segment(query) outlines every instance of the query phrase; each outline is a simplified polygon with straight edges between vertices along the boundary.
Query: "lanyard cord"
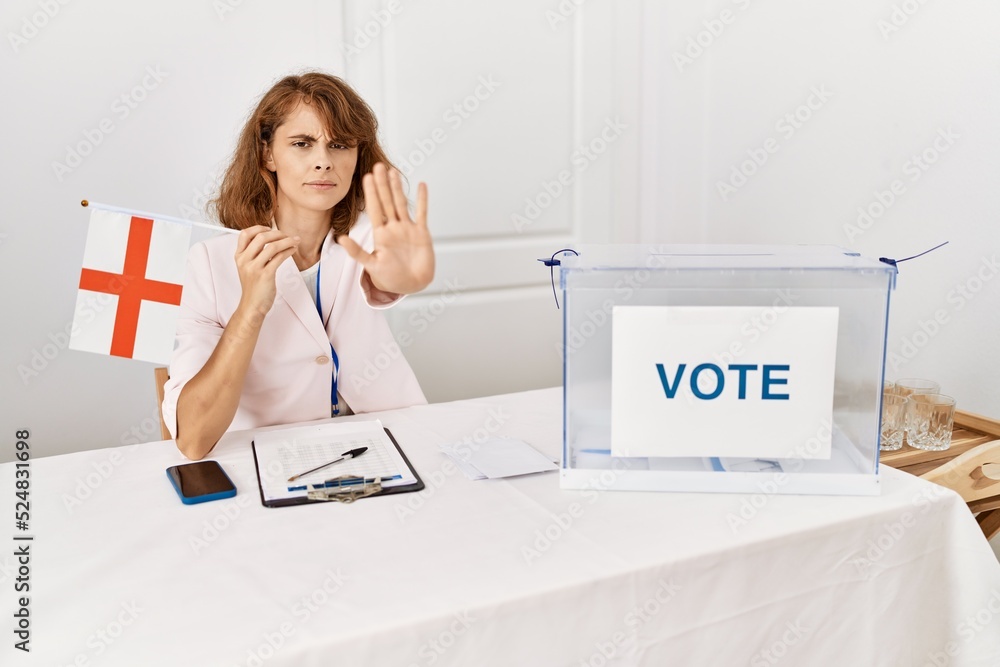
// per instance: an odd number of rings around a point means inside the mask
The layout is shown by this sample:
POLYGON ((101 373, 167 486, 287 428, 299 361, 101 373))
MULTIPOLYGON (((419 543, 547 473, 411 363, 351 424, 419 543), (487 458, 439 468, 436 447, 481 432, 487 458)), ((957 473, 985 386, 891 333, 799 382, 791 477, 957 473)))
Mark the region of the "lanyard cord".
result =
MULTIPOLYGON (((331 416, 335 416, 339 415, 339 403, 337 390, 339 373, 339 359, 331 341, 330 346, 333 365, 331 393, 331 416)), ((325 237, 321 244, 320 255, 316 275, 316 306, 320 319, 321 325, 325 328, 325 324, 323 318, 323 311, 321 301, 321 293, 320 289, 321 283, 322 250, 325 243, 325 237)))

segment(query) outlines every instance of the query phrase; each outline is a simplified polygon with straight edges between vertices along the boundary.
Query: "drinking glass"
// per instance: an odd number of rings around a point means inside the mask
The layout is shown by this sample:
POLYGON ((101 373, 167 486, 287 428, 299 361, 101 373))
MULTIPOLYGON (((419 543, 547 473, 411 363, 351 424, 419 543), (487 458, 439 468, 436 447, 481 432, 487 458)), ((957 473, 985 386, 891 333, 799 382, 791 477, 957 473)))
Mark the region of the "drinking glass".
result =
POLYGON ((894 392, 900 395, 905 396, 916 394, 936 394, 940 393, 940 384, 931 380, 915 378, 903 378, 895 381, 895 385, 894 392))
POLYGON ((928 451, 940 451, 949 449, 954 421, 955 399, 941 394, 916 394, 908 396, 906 410, 906 438, 909 446, 928 451))
POLYGON ((893 451, 902 449, 905 426, 906 407, 909 401, 908 397, 892 393, 884 393, 882 403, 880 451, 893 451))

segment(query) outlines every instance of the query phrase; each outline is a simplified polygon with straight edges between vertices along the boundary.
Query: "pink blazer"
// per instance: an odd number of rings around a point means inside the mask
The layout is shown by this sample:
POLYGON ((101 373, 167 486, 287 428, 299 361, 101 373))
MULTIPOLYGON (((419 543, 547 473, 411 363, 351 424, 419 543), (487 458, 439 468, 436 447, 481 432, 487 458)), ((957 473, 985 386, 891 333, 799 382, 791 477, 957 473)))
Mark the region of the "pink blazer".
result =
MULTIPOLYGON (((265 317, 243 386, 239 406, 228 431, 329 418, 332 378, 331 341, 341 364, 337 390, 355 413, 376 411, 427 403, 420 387, 380 311, 399 300, 399 295, 382 292, 373 286, 360 266, 335 242, 332 230, 322 247, 320 295, 327 327, 322 326, 315 304, 292 258, 285 259, 276 274, 277 295, 271 310, 265 317)), ((207 362, 240 301, 242 290, 234 258, 238 235, 226 233, 194 245, 189 252, 172 359, 162 407, 163 420, 175 439, 177 434, 176 408, 181 389, 207 362)), ((373 247, 372 228, 364 213, 348 235, 369 252, 373 247)))

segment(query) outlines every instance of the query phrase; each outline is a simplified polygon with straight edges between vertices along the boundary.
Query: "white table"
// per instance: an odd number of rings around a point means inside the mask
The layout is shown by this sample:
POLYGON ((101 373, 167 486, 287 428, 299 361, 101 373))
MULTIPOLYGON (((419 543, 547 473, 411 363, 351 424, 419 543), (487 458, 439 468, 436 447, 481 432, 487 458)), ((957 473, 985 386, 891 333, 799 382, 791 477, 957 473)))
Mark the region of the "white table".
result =
MULTIPOLYGON (((246 666, 393 665, 538 666, 623 665, 999 665, 1000 661, 1000 567, 959 496, 892 469, 884 469, 881 497, 814 497, 560 491, 556 472, 507 480, 469 481, 436 449, 438 444, 492 432, 525 439, 555 458, 561 440, 560 391, 553 389, 379 413, 428 485, 423 493, 268 510, 260 504, 247 432, 228 434, 212 453, 236 482, 240 495, 230 500, 182 506, 163 470, 183 460, 171 441, 37 459, 32 464, 31 654, 13 650, 14 564, 11 545, 0 559, 2 665, 246 666)), ((0 466, 0 494, 8 544, 13 545, 13 463, 0 466)))

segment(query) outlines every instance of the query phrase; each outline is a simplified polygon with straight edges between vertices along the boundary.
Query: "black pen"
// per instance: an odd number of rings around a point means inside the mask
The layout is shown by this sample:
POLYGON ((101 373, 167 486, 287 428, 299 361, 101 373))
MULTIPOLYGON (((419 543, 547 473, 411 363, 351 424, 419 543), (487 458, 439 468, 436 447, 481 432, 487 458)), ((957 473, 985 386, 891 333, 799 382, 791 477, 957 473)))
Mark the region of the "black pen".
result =
POLYGON ((324 464, 291 477, 286 481, 291 482, 301 477, 334 464, 338 462, 359 456, 368 450, 367 446, 346 452, 336 459, 324 464))

